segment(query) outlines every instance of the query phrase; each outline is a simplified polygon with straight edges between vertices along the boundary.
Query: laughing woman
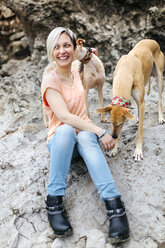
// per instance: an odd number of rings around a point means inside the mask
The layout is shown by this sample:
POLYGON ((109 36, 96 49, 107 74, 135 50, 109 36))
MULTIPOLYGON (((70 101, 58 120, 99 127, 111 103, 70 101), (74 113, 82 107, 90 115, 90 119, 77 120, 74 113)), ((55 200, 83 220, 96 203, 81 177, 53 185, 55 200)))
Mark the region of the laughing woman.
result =
POLYGON ((109 237, 111 243, 123 242, 129 239, 129 229, 128 222, 123 202, 121 200, 121 196, 113 180, 109 167, 99 144, 101 141, 106 151, 114 147, 114 142, 112 138, 106 131, 92 123, 85 113, 85 109, 84 90, 78 72, 71 67, 74 57, 76 49, 76 35, 70 30, 59 26, 51 31, 47 39, 47 53, 49 61, 56 65, 49 72, 44 73, 41 87, 44 111, 49 117, 49 127, 47 147, 50 153, 50 168, 49 183, 47 187, 48 196, 47 194, 46 206, 48 213, 48 219, 51 227, 57 236, 66 236, 72 234, 72 227, 65 213, 62 201, 66 191, 66 181, 69 171, 72 158, 78 156, 82 157, 88 169, 90 175, 96 186, 101 199, 105 204, 110 223, 109 230, 109 237))

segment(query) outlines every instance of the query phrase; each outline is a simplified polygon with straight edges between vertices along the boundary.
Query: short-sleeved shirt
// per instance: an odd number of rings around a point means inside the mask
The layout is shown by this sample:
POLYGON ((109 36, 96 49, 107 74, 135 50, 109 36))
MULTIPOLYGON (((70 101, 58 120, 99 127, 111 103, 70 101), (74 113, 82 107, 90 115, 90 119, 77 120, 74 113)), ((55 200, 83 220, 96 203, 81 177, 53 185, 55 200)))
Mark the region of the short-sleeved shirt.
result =
MULTIPOLYGON (((91 122, 89 118, 87 116, 85 112, 85 92, 78 72, 74 69, 71 70, 74 80, 73 84, 71 87, 67 85, 62 83, 58 74, 53 70, 43 76, 42 84, 41 85, 41 89, 43 104, 43 109, 49 119, 49 123, 48 127, 49 129, 48 136, 48 140, 50 139, 60 125, 64 124, 59 120, 50 107, 45 97, 47 89, 50 88, 57 90, 61 95, 68 108, 69 112, 80 117, 81 118, 88 121, 89 122, 91 122)), ((53 100, 56 101, 56 99, 53 100)))

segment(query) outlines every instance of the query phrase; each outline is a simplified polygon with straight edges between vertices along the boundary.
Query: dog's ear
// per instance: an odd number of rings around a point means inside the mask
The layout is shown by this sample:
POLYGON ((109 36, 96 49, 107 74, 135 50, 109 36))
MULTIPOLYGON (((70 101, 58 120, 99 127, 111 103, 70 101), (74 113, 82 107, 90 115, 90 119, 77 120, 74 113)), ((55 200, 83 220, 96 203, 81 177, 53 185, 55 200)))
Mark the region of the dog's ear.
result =
POLYGON ((125 117, 126 118, 132 120, 134 120, 135 117, 133 117, 135 116, 130 113, 130 109, 126 108, 123 109, 123 113, 125 117))
POLYGON ((78 46, 82 47, 85 42, 85 40, 80 38, 78 38, 76 42, 78 46))
POLYGON ((94 113, 99 114, 109 112, 111 112, 113 106, 111 105, 109 105, 103 108, 99 108, 94 111, 94 113))
POLYGON ((90 48, 92 49, 92 53, 94 53, 97 57, 98 55, 98 49, 96 48, 90 48))

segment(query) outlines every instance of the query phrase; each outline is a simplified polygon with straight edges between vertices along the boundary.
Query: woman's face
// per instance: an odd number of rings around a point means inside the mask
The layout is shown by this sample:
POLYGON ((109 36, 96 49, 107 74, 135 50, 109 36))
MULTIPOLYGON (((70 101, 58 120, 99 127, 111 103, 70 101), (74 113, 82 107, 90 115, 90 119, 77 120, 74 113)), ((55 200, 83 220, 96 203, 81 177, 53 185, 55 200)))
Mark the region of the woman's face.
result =
POLYGON ((75 52, 73 44, 69 35, 65 33, 62 33, 59 38, 55 47, 54 46, 53 54, 53 58, 57 65, 62 67, 66 67, 72 63, 73 61, 75 52))

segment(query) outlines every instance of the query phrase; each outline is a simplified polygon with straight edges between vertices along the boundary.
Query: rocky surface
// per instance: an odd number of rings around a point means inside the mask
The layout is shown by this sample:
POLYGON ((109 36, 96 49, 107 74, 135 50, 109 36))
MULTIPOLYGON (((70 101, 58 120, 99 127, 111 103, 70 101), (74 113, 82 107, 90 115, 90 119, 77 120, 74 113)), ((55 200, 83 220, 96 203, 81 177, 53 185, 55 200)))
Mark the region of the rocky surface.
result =
MULTIPOLYGON (((0 41, 1 39, 0 46, 0 67, 1 69, 2 64, 6 63, 9 59, 22 59, 26 57, 30 54, 29 51, 29 45, 28 40, 23 30, 22 24, 21 24, 19 19, 17 15, 8 8, 0 3, 0 41)), ((8 73, 5 75, 2 72, 1 75, 5 76, 10 75, 8 73)))
MULTIPOLYGON (((108 225, 104 205, 100 200, 95 187, 92 182, 82 161, 73 163, 68 180, 68 187, 66 199, 66 204, 70 218, 74 229, 74 233, 73 237, 65 239, 54 239, 52 232, 48 225, 44 201, 46 194, 46 186, 48 178, 49 162, 49 155, 45 143, 46 141, 47 131, 43 124, 41 99, 40 94, 40 83, 42 72, 42 65, 35 66, 32 62, 27 62, 16 75, 8 77, 2 78, 0 85, 1 113, 0 122, 1 126, 0 137, 1 137, 0 148, 1 190, 0 192, 1 210, 0 218, 1 248, 11 247, 26 248, 66 248, 93 248, 108 248, 112 247, 107 240, 108 225)), ((136 141, 137 126, 135 122, 129 122, 125 124, 122 135, 121 150, 117 156, 111 159, 107 157, 109 164, 117 185, 122 194, 126 205, 131 231, 131 240, 120 247, 134 248, 163 248, 165 244, 164 197, 164 193, 165 181, 164 183, 165 163, 164 147, 165 141, 165 127, 158 125, 157 106, 157 94, 156 84, 153 79, 151 95, 146 97, 146 109, 144 129, 144 160, 140 162, 135 163, 132 157, 136 141)), ((103 127, 110 132, 111 128, 110 124, 104 124, 100 123, 100 117, 93 114, 93 111, 98 104, 97 93, 94 89, 90 91, 90 111, 92 115, 92 120, 103 127)), ((111 85, 107 81, 104 88, 105 104, 109 103, 111 99, 111 85)), ((135 105, 133 102, 132 112, 136 113, 135 105)), ((163 96, 163 102, 165 102, 165 96, 163 96)))
MULTIPOLYGON (((71 223, 74 229, 74 233, 72 237, 64 239, 55 239, 53 233, 48 225, 44 201, 48 179, 49 163, 49 154, 46 147, 47 130, 43 123, 40 88, 42 73, 47 62, 45 54, 45 36, 54 25, 68 25, 92 47, 98 47, 100 56, 104 63, 106 70, 106 82, 104 88, 105 105, 112 101, 112 81, 113 69, 118 58, 127 51, 140 39, 146 37, 158 38, 160 46, 164 51, 164 12, 163 1, 144 1, 126 1, 100 1, 89 2, 87 7, 87 1, 41 1, 36 2, 32 0, 27 1, 5 0, 6 6, 10 6, 12 10, 20 19, 28 38, 32 56, 22 60, 11 60, 7 63, 2 65, 0 72, 0 150, 0 163, 1 179, 0 200, 1 204, 0 221, 0 248, 113 248, 108 242, 108 226, 104 205, 99 198, 97 191, 89 176, 83 161, 77 161, 72 164, 68 180, 68 186, 66 198, 66 205, 71 223)), ((117 156, 111 159, 107 155, 108 162, 117 185, 123 197, 127 210, 131 232, 131 238, 129 242, 115 247, 130 248, 165 248, 165 201, 164 195, 165 183, 164 179, 165 171, 165 127, 158 124, 157 105, 158 94, 155 80, 152 77, 151 91, 149 96, 145 96, 146 106, 144 128, 143 161, 134 162, 133 154, 136 143, 137 127, 136 121, 130 121, 126 122, 123 129, 120 150, 117 156)), ((100 123, 100 116, 93 114, 94 109, 98 106, 97 91, 91 90, 89 96, 91 117, 93 121, 111 133, 111 125, 100 123)), ((132 112, 136 114, 136 106, 132 99, 132 112)), ((165 104, 165 95, 163 91, 163 111, 165 104)))

